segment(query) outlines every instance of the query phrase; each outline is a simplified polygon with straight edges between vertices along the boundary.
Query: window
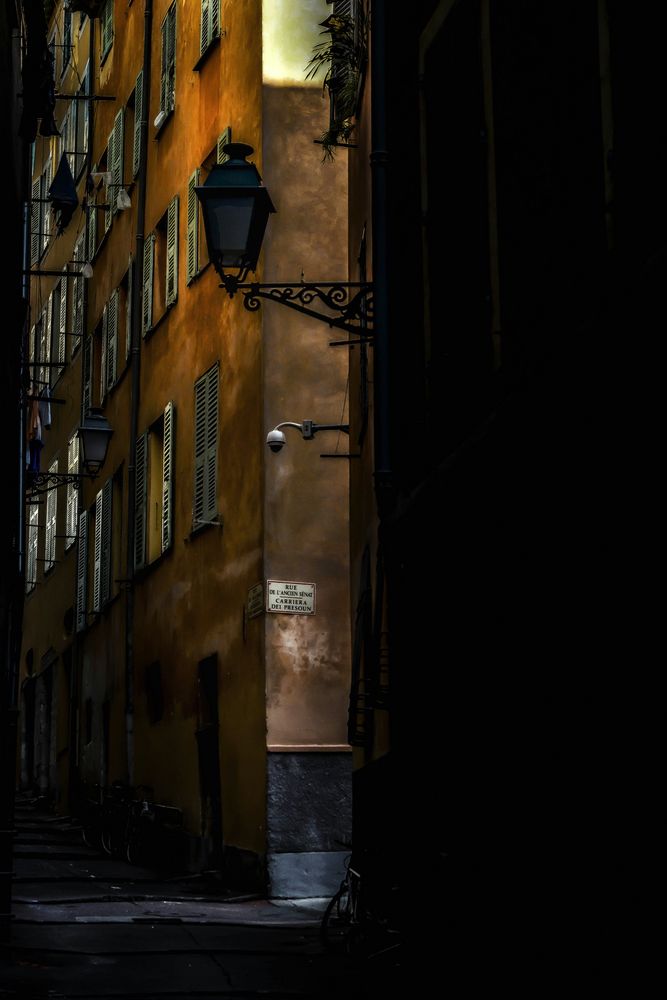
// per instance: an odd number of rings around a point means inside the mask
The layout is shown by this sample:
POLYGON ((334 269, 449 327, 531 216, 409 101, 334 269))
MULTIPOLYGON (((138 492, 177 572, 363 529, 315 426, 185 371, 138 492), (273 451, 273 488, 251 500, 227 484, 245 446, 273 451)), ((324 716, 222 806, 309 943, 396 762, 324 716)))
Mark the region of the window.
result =
POLYGON ((68 282, 66 277, 67 269, 63 268, 63 276, 55 286, 51 298, 51 366, 49 379, 53 387, 60 376, 65 365, 66 357, 67 309, 67 288, 68 282))
POLYGON ((103 62, 111 48, 113 42, 114 32, 113 16, 114 0, 106 0, 100 16, 101 28, 101 62, 103 62))
POLYGON ((87 599, 87 572, 88 550, 88 511, 84 510, 80 514, 78 520, 78 540, 76 590, 76 631, 81 632, 86 628, 87 611, 86 605, 87 599))
POLYGON ((141 159, 141 124, 146 118, 146 113, 144 107, 143 68, 137 76, 135 84, 133 104, 134 112, 133 147, 132 175, 135 179, 139 171, 141 159))
MULTIPOLYGON (((110 216, 115 215, 117 211, 117 200, 119 192, 123 184, 124 156, 124 108, 121 107, 116 116, 113 129, 109 136, 107 156, 107 169, 111 174, 111 183, 107 189, 107 197, 111 205, 110 216)), ((111 221, 108 217, 107 229, 111 221)))
POLYGON ((72 44, 72 14, 69 10, 65 9, 63 15, 63 31, 62 54, 61 76, 64 75, 70 61, 72 44))
POLYGON ((186 284, 190 284, 201 272, 208 263, 206 243, 203 233, 203 222, 199 200, 196 195, 195 188, 204 183, 213 166, 217 163, 224 163, 229 157, 223 153, 224 146, 232 141, 232 129, 229 125, 218 138, 215 149, 211 152, 202 165, 193 172, 188 181, 187 216, 187 239, 186 284))
POLYGON ((208 48, 214 40, 218 38, 220 33, 219 24, 219 0, 201 0, 201 22, 200 45, 200 53, 203 54, 208 48))
POLYGON ((50 213, 47 198, 47 194, 52 178, 52 161, 49 155, 42 172, 32 183, 31 220, 31 265, 37 264, 47 249, 50 235, 50 213))
MULTIPOLYGON (((56 543, 57 501, 57 487, 47 490, 46 500, 45 542, 44 565, 45 572, 51 569, 55 563, 56 543)), ((57 475, 58 471, 58 460, 56 459, 49 468, 49 474, 57 475)))
POLYGON ((173 536, 173 490, 174 468, 175 412, 174 402, 169 402, 160 418, 137 439, 136 454, 135 499, 135 569, 139 569, 152 562, 171 547, 173 536))
MULTIPOLYGON (((66 486, 66 501, 65 550, 69 549, 76 541, 78 517, 78 491, 73 483, 66 486)), ((75 475, 79 473, 79 439, 76 432, 70 439, 68 443, 67 471, 69 475, 75 475)))
POLYGON ((195 401, 194 480, 193 516, 193 530, 213 521, 217 516, 217 456, 218 434, 218 396, 219 364, 217 363, 195 382, 194 391, 195 401))
POLYGON ((160 111, 167 115, 174 110, 175 104, 175 43, 176 21, 176 4, 174 3, 169 9, 161 27, 161 54, 160 111))
POLYGON ((26 547, 27 551, 25 585, 26 593, 32 592, 36 584, 37 560, 38 530, 38 522, 39 508, 37 504, 33 503, 30 507, 26 547))
POLYGON ((145 336, 157 323, 164 313, 177 301, 178 291, 178 243, 179 199, 176 195, 170 203, 167 210, 158 223, 154 232, 147 237, 144 246, 142 334, 145 336))
MULTIPOLYGON (((88 334, 85 339, 83 344, 82 373, 82 415, 85 415, 88 410, 93 404, 94 359, 95 361, 94 340, 94 334, 88 334)), ((96 335, 101 335, 101 320, 95 331, 96 335)), ((100 357, 99 350, 96 356, 100 357)))
POLYGON ((100 403, 104 402, 107 392, 114 386, 117 380, 118 364, 118 334, 120 307, 120 289, 116 289, 105 306, 103 312, 101 336, 100 370, 100 403))
POLYGON ((112 522, 113 492, 113 478, 109 478, 97 495, 95 503, 94 516, 94 560, 93 583, 93 611, 98 612, 108 603, 112 595, 112 522))
POLYGON ((36 329, 36 335, 38 335, 38 341, 36 345, 38 353, 37 359, 39 363, 37 383, 37 392, 41 393, 45 385, 49 384, 51 335, 51 297, 49 297, 36 329))
MULTIPOLYGON (((85 308, 85 279, 79 274, 75 274, 72 280, 72 324, 71 328, 73 335, 72 354, 79 347, 84 330, 85 308)), ((80 270, 79 266, 85 262, 85 233, 82 232, 75 243, 73 257, 76 270, 80 270)))

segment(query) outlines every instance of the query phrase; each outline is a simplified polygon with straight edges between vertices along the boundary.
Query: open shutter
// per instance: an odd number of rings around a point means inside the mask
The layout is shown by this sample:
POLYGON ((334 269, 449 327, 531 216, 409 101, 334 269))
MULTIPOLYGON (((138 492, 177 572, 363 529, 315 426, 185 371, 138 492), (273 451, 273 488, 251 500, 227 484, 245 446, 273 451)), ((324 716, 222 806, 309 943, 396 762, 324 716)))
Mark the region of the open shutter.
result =
MULTIPOLYGON (((97 220, 96 193, 92 190, 88 197, 87 220, 88 246, 88 259, 91 260, 94 258, 97 248, 97 220)), ((96 170, 94 166, 93 172, 96 170)))
POLYGON ((195 527, 213 519, 217 513, 216 481, 217 477, 218 396, 218 365, 216 365, 195 382, 195 471, 193 517, 195 527))
POLYGON ((113 129, 109 141, 107 168, 112 173, 112 185, 109 194, 113 214, 117 214, 117 198, 123 183, 124 159, 124 108, 121 107, 116 116, 113 129))
POLYGON ((167 33, 167 102, 164 108, 168 111, 173 110, 175 106, 175 55, 176 11, 176 4, 174 3, 168 12, 166 19, 167 33))
POLYGON ((205 466, 206 488, 206 507, 204 516, 207 520, 215 517, 217 513, 217 459, 218 419, 218 365, 208 372, 206 392, 206 457, 205 466))
POLYGON ((163 423, 163 466, 162 489, 162 525, 161 552, 166 551, 172 545, 173 493, 173 478, 174 462, 173 458, 175 431, 175 410, 173 402, 169 402, 165 408, 163 423))
POLYGON ((136 177, 139 171, 141 156, 141 125, 146 119, 143 107, 143 68, 136 77, 135 90, 135 99, 134 110, 135 114, 134 123, 133 150, 133 159, 132 176, 136 177))
POLYGON ((112 595, 112 523, 113 479, 109 478, 104 485, 102 493, 101 549, 100 562, 100 600, 102 608, 109 601, 112 595))
POLYGON ((92 335, 88 335, 85 340, 83 351, 83 370, 82 401, 82 416, 84 417, 92 404, 93 346, 93 339, 92 335))
POLYGON ((86 623, 87 582, 86 578, 87 560, 87 544, 88 514, 85 510, 80 513, 78 524, 77 582, 76 591, 76 631, 80 632, 85 629, 86 623))
POLYGON ((132 302, 134 274, 134 261, 132 255, 130 255, 128 264, 127 281, 126 312, 125 358, 127 363, 130 354, 132 338, 132 302))
POLYGON ((232 126, 227 126, 218 138, 217 143, 217 163, 221 164, 225 162, 229 159, 229 156, 223 152, 224 146, 227 144, 232 142, 232 126))
POLYGON ((38 522, 39 507, 35 505, 30 508, 27 538, 27 551, 25 573, 25 586, 26 592, 30 592, 36 584, 37 564, 38 522))
MULTIPOLYGON (((65 546, 66 550, 72 546, 76 538, 78 514, 78 492, 74 484, 69 483, 67 487, 66 502, 66 524, 65 531, 66 535, 65 546)), ((79 439, 76 435, 68 442, 68 475, 74 475, 79 473, 79 439)))
MULTIPOLYGON (((73 344, 73 350, 79 345, 83 334, 84 326, 84 278, 79 274, 73 278, 73 331, 74 335, 73 344)), ((76 265, 82 264, 84 255, 84 236, 83 232, 75 244, 74 253, 74 258, 76 265)), ((78 266, 76 270, 81 270, 78 266)))
POLYGON ((117 378, 118 330, 119 292, 117 288, 113 293, 106 307, 107 313, 106 342, 106 388, 111 389, 115 383, 117 378))
POLYGON ((40 190, 41 186, 40 179, 38 179, 32 183, 31 219, 31 236, 30 240, 31 256, 31 265, 37 264, 40 258, 41 239, 40 230, 40 190))
POLYGON ((108 206, 104 212, 104 231, 107 232, 111 226, 114 209, 114 203, 115 201, 114 188, 110 186, 113 181, 113 173, 111 169, 114 157, 115 127, 108 137, 108 141, 106 159, 106 171, 111 177, 111 183, 105 185, 106 203, 108 206))
MULTIPOLYGON (((50 206, 47 202, 42 202, 43 234, 42 238, 43 242, 42 246, 44 252, 47 249, 51 232, 51 217, 50 206)), ((43 175, 42 199, 48 198, 48 192, 51 185, 52 177, 52 163, 50 156, 47 161, 43 175)))
POLYGON ((42 313, 41 334, 41 341, 39 347, 39 360, 40 362, 38 391, 42 391, 45 385, 49 382, 50 368, 50 353, 52 322, 52 295, 50 295, 45 308, 42 313))
POLYGON ((178 295, 178 214, 179 199, 177 194, 170 203, 168 208, 167 231, 166 274, 166 307, 176 302, 178 295))
POLYGON ((67 324, 68 288, 69 282, 67 276, 67 267, 63 267, 63 276, 60 283, 60 305, 59 320, 58 355, 57 359, 58 363, 64 365, 66 358, 66 342, 67 324))
POLYGON ((146 557, 146 528, 147 506, 147 483, 148 435, 146 431, 137 439, 136 446, 135 493, 135 522, 134 545, 134 567, 136 571, 145 565, 146 557))
POLYGON ((168 90, 168 82, 169 78, 168 67, 168 26, 169 16, 167 15, 161 26, 161 67, 160 90, 160 111, 169 111, 168 90))
POLYGON ((200 171, 198 167, 188 180, 187 221, 187 246, 186 283, 189 284, 197 274, 199 266, 199 232, 198 219, 199 215, 198 204, 198 199, 195 192, 195 188, 199 183, 200 171))
POLYGON ((100 354, 100 401, 103 405, 106 396, 107 382, 107 351, 108 329, 108 305, 104 306, 102 318, 102 328, 100 354))
POLYGON ((219 35, 219 0, 210 0, 210 39, 212 40, 219 35))
POLYGON ((101 55, 104 56, 113 43, 113 14, 114 4, 113 0, 106 0, 102 13, 102 32, 101 55))
MULTIPOLYGON (((55 559, 56 535, 57 495, 58 491, 55 487, 47 491, 46 504, 45 547, 45 571, 50 569, 54 565, 55 559)), ((49 468, 49 474, 57 475, 58 471, 58 460, 55 460, 49 468)))
POLYGON ((142 306, 142 335, 145 336, 150 330, 152 326, 153 302, 153 277, 154 255, 154 244, 155 238, 152 233, 146 239, 144 244, 143 259, 142 306))
POLYGON ((96 496, 95 509, 94 555, 93 594, 93 612, 99 612, 101 606, 100 601, 101 571, 102 531, 102 518, 103 492, 101 489, 96 496))
POLYGON ((203 53, 209 45, 211 39, 210 28, 210 4, 209 0, 201 0, 201 22, 200 45, 200 53, 203 53))

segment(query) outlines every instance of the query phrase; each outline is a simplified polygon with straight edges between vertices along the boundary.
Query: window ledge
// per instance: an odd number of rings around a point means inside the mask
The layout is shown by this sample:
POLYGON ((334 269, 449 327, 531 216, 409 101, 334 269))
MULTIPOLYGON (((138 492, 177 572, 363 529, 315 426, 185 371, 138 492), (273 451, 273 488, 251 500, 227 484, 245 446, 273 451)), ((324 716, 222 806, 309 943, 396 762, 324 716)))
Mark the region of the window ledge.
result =
POLYGON ((195 537, 205 532, 212 527, 216 527, 223 528, 224 524, 222 517, 217 513, 215 517, 210 520, 194 523, 189 534, 185 540, 186 542, 190 541, 195 537))
POLYGON ((154 138, 155 140, 159 139, 163 131, 174 116, 175 109, 173 107, 171 110, 167 111, 165 117, 161 123, 158 127, 156 127, 154 138))
POLYGON ((213 38, 206 48, 201 54, 199 58, 193 67, 193 72, 199 72, 211 53, 220 43, 220 33, 213 38))
POLYGON ((209 260, 205 265, 198 270, 186 283, 187 287, 191 286, 198 281, 201 276, 208 270, 212 263, 209 260))
POLYGON ((134 571, 134 579, 136 582, 140 582, 148 576, 161 565, 173 549, 173 545, 162 552, 151 561, 140 568, 134 571))
POLYGON ((142 339, 149 340, 165 321, 167 316, 177 303, 177 299, 166 306, 163 312, 159 317, 142 335, 142 339))

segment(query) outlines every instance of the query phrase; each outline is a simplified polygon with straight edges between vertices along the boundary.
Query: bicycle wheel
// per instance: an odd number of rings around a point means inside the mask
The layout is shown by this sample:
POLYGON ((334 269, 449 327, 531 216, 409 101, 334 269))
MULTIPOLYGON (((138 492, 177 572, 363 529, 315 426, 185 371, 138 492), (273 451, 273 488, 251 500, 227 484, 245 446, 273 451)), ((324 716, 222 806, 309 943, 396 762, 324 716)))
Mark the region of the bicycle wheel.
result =
POLYGON ((346 947, 353 916, 353 904, 349 884, 346 879, 329 902, 324 912, 320 925, 320 935, 322 942, 327 949, 338 950, 346 947))

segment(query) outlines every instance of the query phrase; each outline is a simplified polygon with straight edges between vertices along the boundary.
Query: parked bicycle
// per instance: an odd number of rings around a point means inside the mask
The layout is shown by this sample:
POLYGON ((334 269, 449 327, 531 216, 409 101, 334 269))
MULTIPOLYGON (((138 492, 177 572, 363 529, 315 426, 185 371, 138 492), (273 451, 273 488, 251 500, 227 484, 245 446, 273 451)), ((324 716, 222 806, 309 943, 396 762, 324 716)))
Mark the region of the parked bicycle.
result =
POLYGON ((328 950, 345 950, 351 955, 367 958, 384 958, 397 960, 400 943, 398 920, 398 887, 376 878, 372 880, 367 876, 362 877, 362 867, 352 853, 346 860, 346 873, 337 891, 329 902, 323 914, 320 926, 321 941, 328 950))

